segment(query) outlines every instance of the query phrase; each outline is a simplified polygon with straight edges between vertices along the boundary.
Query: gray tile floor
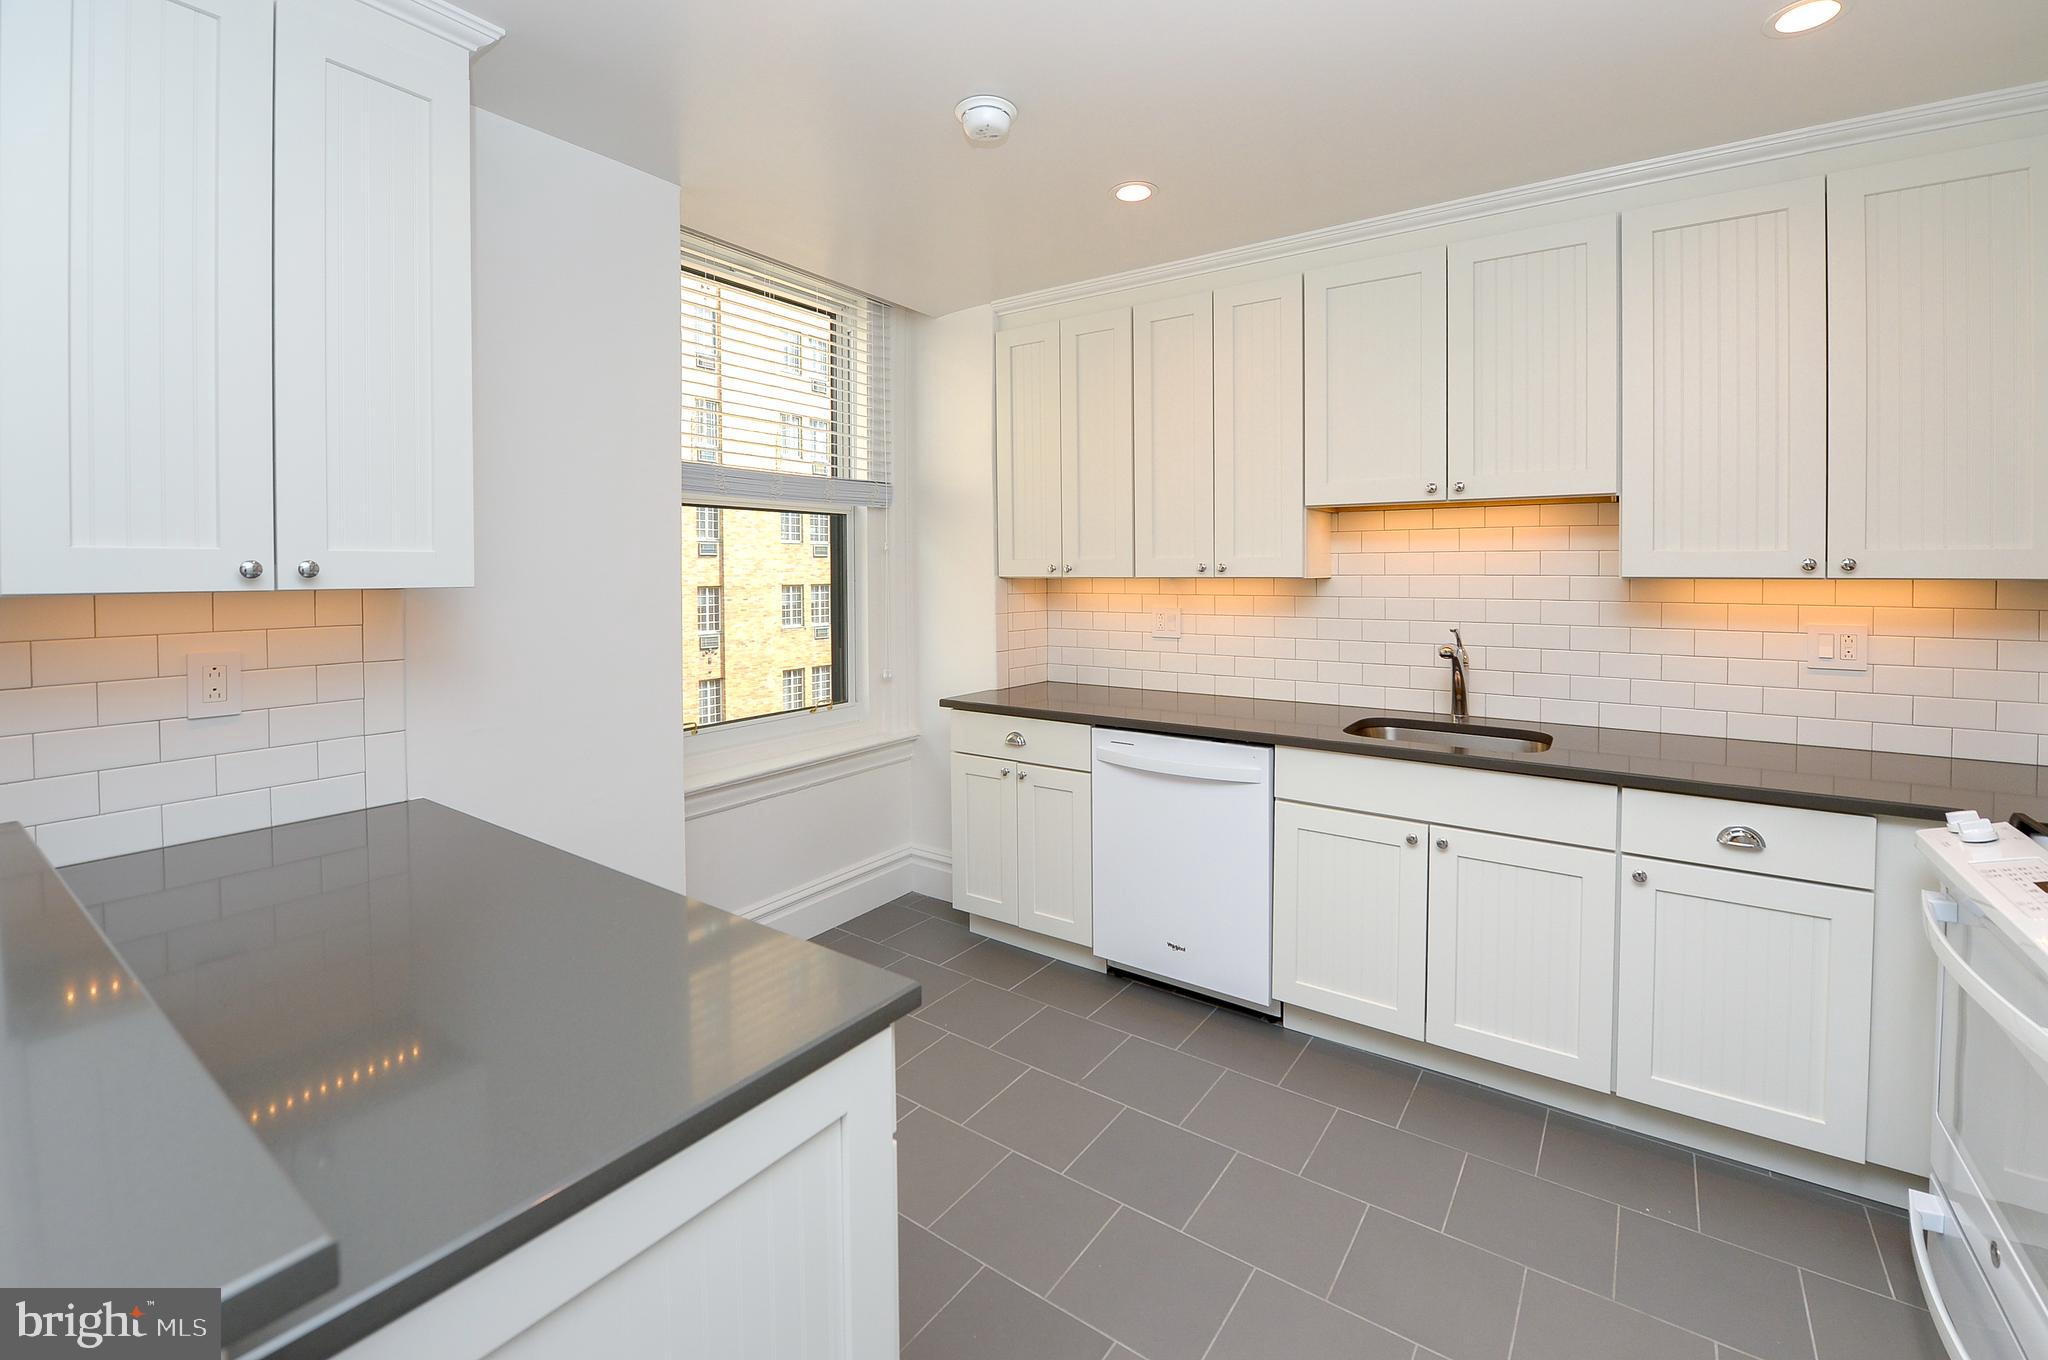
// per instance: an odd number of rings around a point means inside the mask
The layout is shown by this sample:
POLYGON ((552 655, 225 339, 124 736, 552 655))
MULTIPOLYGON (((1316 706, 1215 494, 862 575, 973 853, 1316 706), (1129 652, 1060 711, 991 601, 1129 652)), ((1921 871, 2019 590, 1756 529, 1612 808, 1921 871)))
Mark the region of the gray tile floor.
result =
POLYGON ((926 1003, 898 1025, 901 1332, 906 1360, 1942 1360, 1915 1286, 1904 1219, 1893 1212, 1290 1031, 1146 985, 1106 977, 973 936, 945 903, 912 895, 824 934, 818 941, 921 981, 926 1003))

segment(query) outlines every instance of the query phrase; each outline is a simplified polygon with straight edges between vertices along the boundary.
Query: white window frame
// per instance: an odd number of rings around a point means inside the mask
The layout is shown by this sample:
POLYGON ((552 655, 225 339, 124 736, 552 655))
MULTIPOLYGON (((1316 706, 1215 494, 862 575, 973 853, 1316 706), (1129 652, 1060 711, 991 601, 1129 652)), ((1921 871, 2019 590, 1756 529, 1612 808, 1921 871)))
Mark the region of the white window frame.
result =
POLYGON ((811 665, 810 670, 810 687, 813 704, 828 705, 832 703, 835 690, 832 678, 832 666, 828 663, 811 665))
POLYGON ((722 634, 723 607, 722 586, 697 586, 695 605, 698 634, 722 634), (710 626, 706 627, 707 603, 709 607, 710 626))
POLYGON ((791 668, 784 668, 780 674, 781 698, 784 712, 791 712, 807 707, 807 668, 802 666, 791 668), (792 679, 796 683, 792 694, 792 679))
POLYGON ((716 715, 711 721, 714 725, 723 721, 723 676, 701 679, 697 683, 697 711, 699 724, 704 724, 704 700, 707 692, 717 695, 716 715))
POLYGON ((807 604, 803 586, 798 584, 783 583, 779 589, 779 623, 781 628, 787 630, 802 629, 805 625, 807 604), (795 618, 793 622, 790 605, 792 598, 796 603, 795 618))
POLYGON ((805 526, 807 517, 801 512, 784 510, 779 512, 778 532, 780 543, 787 545, 802 545, 805 540, 805 526))

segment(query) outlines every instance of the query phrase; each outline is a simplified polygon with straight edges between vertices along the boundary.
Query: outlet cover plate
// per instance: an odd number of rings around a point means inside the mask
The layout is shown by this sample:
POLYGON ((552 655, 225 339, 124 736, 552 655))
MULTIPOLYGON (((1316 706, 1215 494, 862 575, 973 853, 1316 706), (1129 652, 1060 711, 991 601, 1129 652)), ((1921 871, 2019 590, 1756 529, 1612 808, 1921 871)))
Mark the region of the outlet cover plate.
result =
POLYGON ((243 690, 242 657, 239 651, 212 653, 193 653, 188 655, 188 717, 193 719, 239 715, 243 712, 243 690))
POLYGON ((1807 629, 1807 648, 1804 664, 1805 671, 1841 674, 1867 673, 1869 669, 1869 638, 1867 630, 1813 626, 1807 629))
POLYGON ((1157 639, 1179 639, 1182 635, 1182 611, 1177 608, 1164 608, 1151 611, 1152 622, 1150 636, 1157 639))

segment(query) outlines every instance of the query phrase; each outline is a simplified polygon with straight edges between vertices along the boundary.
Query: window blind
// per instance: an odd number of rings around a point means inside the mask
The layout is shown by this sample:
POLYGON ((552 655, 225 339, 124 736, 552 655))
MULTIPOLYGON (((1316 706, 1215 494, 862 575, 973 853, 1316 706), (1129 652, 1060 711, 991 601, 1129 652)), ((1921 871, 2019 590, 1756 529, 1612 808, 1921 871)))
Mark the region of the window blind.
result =
POLYGON ((888 386, 891 315, 889 305, 686 231, 681 242, 681 486, 684 503, 754 505, 796 501, 832 506, 884 506, 890 502, 891 440, 888 386))

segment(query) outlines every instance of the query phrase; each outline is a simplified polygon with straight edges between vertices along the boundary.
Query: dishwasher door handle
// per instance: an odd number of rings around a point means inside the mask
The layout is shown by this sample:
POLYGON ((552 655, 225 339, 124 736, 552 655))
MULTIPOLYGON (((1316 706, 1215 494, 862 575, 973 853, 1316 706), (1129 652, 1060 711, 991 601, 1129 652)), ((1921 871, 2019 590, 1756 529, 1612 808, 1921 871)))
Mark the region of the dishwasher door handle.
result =
POLYGON ((1106 749, 1097 749, 1096 758, 1104 763, 1139 771, 1201 781, 1246 784, 1262 783, 1266 778, 1265 772, 1255 769, 1240 769, 1145 756, 1106 749))

